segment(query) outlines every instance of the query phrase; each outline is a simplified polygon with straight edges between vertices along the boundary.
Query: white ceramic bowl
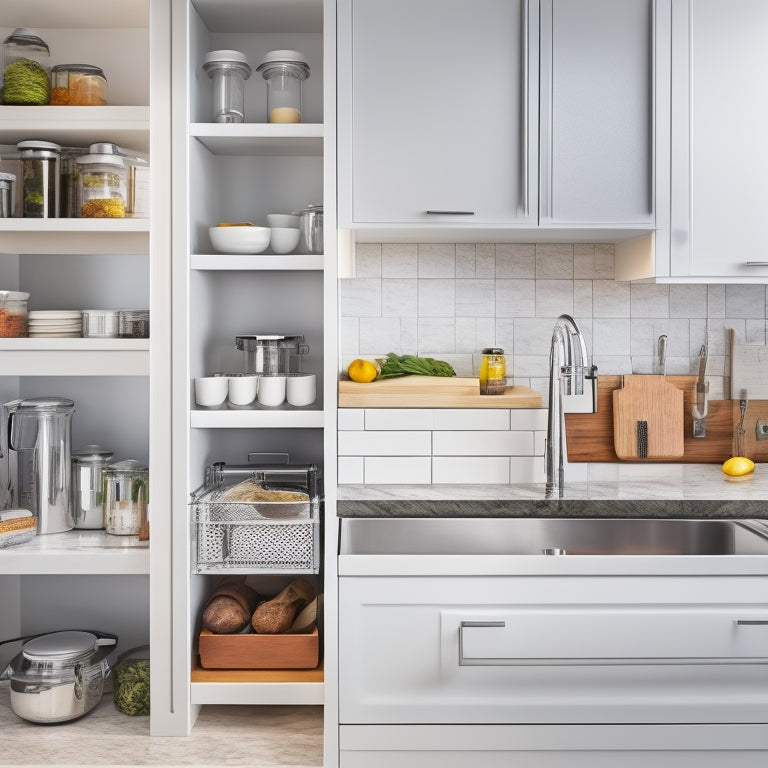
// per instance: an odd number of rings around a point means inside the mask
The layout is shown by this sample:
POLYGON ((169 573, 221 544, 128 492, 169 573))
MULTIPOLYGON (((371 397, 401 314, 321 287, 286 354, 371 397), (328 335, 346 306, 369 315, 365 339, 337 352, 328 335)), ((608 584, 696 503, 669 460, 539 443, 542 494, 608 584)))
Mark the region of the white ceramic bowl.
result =
POLYGON ((221 226, 209 227, 209 236, 213 247, 217 252, 235 254, 255 254, 263 252, 270 246, 270 227, 252 226, 221 226))
POLYGON ((273 227, 271 230, 271 248, 277 254, 286 254, 294 251, 298 244, 300 236, 300 231, 298 228, 278 227, 273 227))
POLYGON ((296 214, 285 214, 273 213, 266 216, 268 226, 272 228, 299 228, 299 216, 296 214))

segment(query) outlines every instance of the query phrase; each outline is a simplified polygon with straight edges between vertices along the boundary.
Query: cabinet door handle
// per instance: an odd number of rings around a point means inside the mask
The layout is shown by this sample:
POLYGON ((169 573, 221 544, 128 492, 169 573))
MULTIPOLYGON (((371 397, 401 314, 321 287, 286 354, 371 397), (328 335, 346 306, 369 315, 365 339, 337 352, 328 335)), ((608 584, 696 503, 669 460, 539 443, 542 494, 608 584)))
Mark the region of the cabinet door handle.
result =
POLYGON ((768 619, 762 620, 748 620, 740 619, 736 621, 736 625, 745 626, 757 626, 768 625, 768 619))
POLYGON ((521 137, 520 141, 521 161, 522 204, 525 218, 529 215, 528 183, 529 179, 528 152, 529 139, 528 130, 528 103, 529 99, 528 74, 528 63, 529 47, 528 32, 529 0, 522 0, 521 5, 521 77, 522 83, 521 94, 521 137))
POLYGON ((461 621, 459 628, 459 655, 458 662, 459 666, 465 666, 486 665, 488 662, 482 659, 476 659, 466 658, 464 654, 464 637, 463 633, 465 628, 503 628, 506 626, 505 621, 461 621))
POLYGON ((448 210, 426 210, 425 213, 429 215, 454 215, 471 216, 475 214, 475 211, 448 210))
POLYGON ((768 266, 768 261, 744 261, 745 266, 750 267, 763 267, 768 266))

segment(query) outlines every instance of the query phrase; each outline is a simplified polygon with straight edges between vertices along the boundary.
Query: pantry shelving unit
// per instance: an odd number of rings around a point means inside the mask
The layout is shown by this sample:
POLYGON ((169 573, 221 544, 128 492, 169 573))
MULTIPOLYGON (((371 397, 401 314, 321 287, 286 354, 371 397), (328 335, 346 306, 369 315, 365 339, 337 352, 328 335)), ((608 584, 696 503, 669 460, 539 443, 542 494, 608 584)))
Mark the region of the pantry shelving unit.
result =
MULTIPOLYGON (((44 0, 5 0, 0 21, 3 40, 16 27, 33 27, 50 46, 52 63, 87 61, 102 66, 108 79, 108 107, 0 106, 0 153, 11 153, 19 140, 38 139, 81 148, 100 140, 148 153, 158 161, 151 164, 152 219, 95 220, 77 219, 0 219, 0 287, 30 292, 30 310, 150 307, 152 327, 151 339, 64 339, 44 338, 0 339, 0 396, 3 402, 19 397, 62 395, 75 400, 72 447, 97 442, 114 451, 116 458, 135 458, 149 462, 152 493, 150 512, 153 543, 86 529, 46 535, 0 551, 0 604, 3 637, 83 626, 116 633, 123 649, 150 642, 154 667, 169 667, 171 650, 169 553, 170 549, 170 177, 170 143, 170 0, 136 0, 95 9, 88 0, 72 0, 65 4, 44 0)), ((168 733, 172 719, 171 690, 166 677, 152 677, 151 733, 168 733)))
MULTIPOLYGON (((173 660, 174 694, 183 723, 176 732, 189 732, 201 704, 323 704, 329 697, 329 659, 335 634, 328 620, 335 610, 335 598, 325 595, 324 658, 315 670, 202 670, 195 651, 202 607, 221 576, 192 574, 189 494, 202 484, 205 468, 215 461, 244 465, 250 452, 288 453, 292 463, 314 463, 322 469, 325 501, 324 530, 327 542, 335 535, 335 457, 335 453, 336 363, 335 98, 335 3, 314 0, 187 0, 174 4, 172 43, 174 96, 172 168, 175 193, 173 205, 173 350, 174 625, 187 631, 175 633, 173 660), (243 353, 235 348, 235 336, 256 333, 303 334, 310 352, 303 356, 302 371, 317 374, 317 400, 310 406, 201 408, 194 403, 193 378, 218 372, 243 371, 243 353), (212 87, 201 65, 206 52, 220 49, 241 50, 254 70, 266 52, 278 49, 300 50, 307 58, 311 74, 303 86, 302 124, 270 124, 266 122, 266 84, 255 70, 245 84, 245 122, 239 125, 211 123, 212 87), (266 226, 266 213, 295 211, 322 202, 325 208, 325 253, 231 255, 213 251, 207 229, 221 221, 247 221, 266 226)), ((248 574, 248 582, 263 594, 275 594, 298 574, 248 574)), ((319 593, 332 584, 325 564, 318 575, 308 575, 319 593)))

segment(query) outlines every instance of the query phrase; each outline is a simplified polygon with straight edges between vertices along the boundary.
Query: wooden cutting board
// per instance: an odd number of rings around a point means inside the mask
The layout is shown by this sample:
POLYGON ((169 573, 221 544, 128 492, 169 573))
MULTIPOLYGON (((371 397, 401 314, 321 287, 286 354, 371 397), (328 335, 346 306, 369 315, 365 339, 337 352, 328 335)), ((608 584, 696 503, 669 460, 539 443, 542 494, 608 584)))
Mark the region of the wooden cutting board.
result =
POLYGON ((542 408, 542 397, 540 393, 523 386, 508 386, 502 395, 480 395, 478 378, 454 377, 406 376, 367 383, 361 383, 344 380, 339 380, 339 407, 345 408, 542 408))
POLYGON ((623 460, 666 459, 682 457, 684 453, 684 392, 665 380, 663 375, 625 375, 623 379, 623 387, 613 391, 614 447, 617 456, 623 460))

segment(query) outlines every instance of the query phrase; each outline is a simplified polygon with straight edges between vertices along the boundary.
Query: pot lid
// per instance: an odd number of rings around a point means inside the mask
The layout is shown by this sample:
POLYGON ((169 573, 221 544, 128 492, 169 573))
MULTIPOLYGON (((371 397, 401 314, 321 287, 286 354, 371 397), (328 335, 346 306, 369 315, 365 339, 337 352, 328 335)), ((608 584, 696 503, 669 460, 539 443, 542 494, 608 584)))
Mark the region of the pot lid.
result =
POLYGON ((97 444, 88 444, 72 454, 72 460, 82 463, 102 463, 108 461, 113 458, 114 452, 107 449, 97 444))
POLYGON ((92 655, 99 644, 98 639, 94 634, 84 631, 62 631, 47 634, 33 639, 23 645, 22 652, 24 658, 32 662, 43 663, 47 662, 72 663, 85 659, 92 655))
POLYGON ((74 410, 74 402, 68 398, 46 397, 36 397, 21 400, 18 404, 17 411, 39 412, 57 410, 74 410))

